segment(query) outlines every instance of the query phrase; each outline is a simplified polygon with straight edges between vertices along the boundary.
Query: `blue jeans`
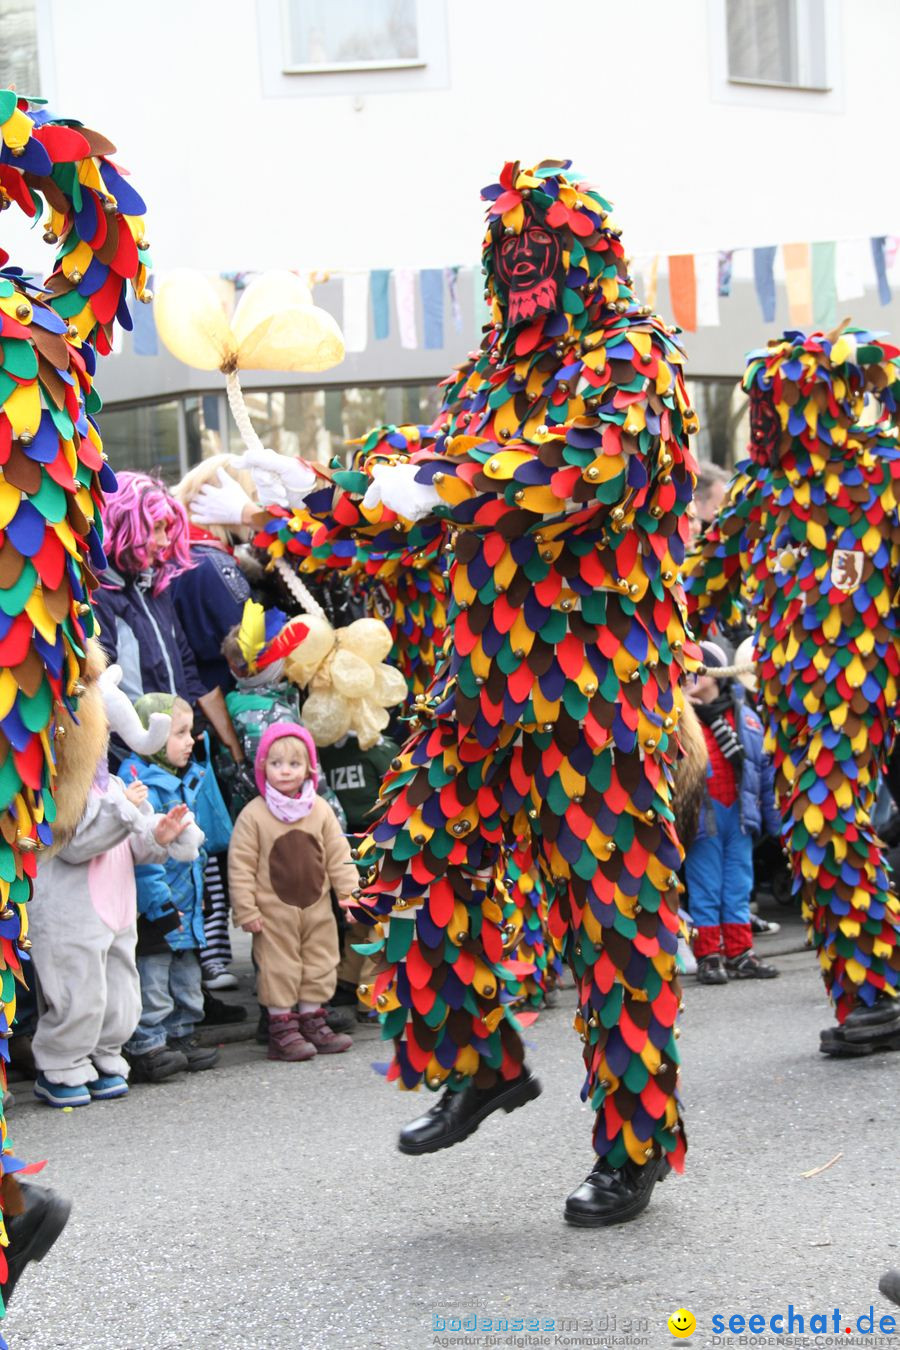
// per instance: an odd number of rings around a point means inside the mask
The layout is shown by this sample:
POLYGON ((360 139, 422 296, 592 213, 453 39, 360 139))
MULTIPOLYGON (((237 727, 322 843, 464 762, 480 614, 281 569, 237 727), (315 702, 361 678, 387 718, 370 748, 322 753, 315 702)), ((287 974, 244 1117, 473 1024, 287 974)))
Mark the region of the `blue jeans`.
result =
POLYGON ((726 807, 712 799, 703 805, 703 812, 712 809, 715 833, 696 840, 685 856, 685 872, 688 888, 688 906, 693 924, 699 930, 694 949, 698 958, 719 949, 720 936, 724 938, 725 953, 731 957, 752 946, 749 908, 754 878, 752 836, 741 833, 739 803, 726 807))
POLYGON ((125 1048, 132 1054, 145 1054, 163 1046, 167 1040, 192 1034, 196 1025, 203 1018, 203 997, 201 985, 201 971, 197 952, 191 948, 136 957, 141 986, 142 1010, 139 1024, 125 1048))

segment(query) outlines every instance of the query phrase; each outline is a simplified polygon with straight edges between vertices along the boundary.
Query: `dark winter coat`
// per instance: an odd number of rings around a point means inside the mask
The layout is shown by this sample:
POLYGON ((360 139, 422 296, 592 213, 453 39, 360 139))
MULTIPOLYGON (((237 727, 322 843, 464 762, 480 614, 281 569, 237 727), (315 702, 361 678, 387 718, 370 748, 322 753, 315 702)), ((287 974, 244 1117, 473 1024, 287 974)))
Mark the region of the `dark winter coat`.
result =
MULTIPOLYGON (((775 801, 775 775, 772 760, 763 750, 764 732, 762 723, 756 711, 748 705, 743 687, 735 683, 731 687, 735 726, 744 751, 737 788, 742 833, 757 836, 763 833, 780 836, 782 820, 775 801)), ((707 791, 701 808, 696 839, 701 839, 716 833, 714 814, 711 808, 711 800, 707 791)))
POLYGON ((190 645, 201 680, 207 691, 220 687, 227 692, 235 684, 221 652, 222 642, 229 631, 241 622, 245 600, 250 599, 250 588, 231 553, 221 547, 204 543, 191 543, 191 557, 196 566, 176 577, 171 584, 175 610, 190 645))
POLYGON ((123 669, 122 690, 133 701, 145 693, 160 692, 177 694, 192 705, 206 692, 198 673, 193 654, 175 610, 170 586, 155 596, 149 588, 149 573, 136 578, 125 578, 111 568, 104 573, 92 599, 101 626, 100 641, 110 660, 119 664, 123 669))

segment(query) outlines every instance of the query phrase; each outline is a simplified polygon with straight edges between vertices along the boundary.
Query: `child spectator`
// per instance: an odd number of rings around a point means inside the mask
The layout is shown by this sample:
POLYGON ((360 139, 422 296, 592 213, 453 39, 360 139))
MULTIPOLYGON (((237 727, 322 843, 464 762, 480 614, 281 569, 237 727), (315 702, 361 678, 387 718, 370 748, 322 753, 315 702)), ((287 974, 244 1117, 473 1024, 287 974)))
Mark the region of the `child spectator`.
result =
MULTIPOLYGON (((685 857, 689 909, 696 932, 694 943, 698 982, 723 985, 730 978, 774 978, 778 969, 761 962, 754 952, 750 918, 750 901, 753 885, 753 836, 760 834, 764 823, 768 832, 779 836, 782 822, 775 803, 773 765, 763 750, 763 728, 757 714, 745 705, 743 688, 733 681, 700 674, 688 687, 688 696, 702 724, 710 761, 696 838, 685 857)), ((700 645, 707 668, 723 668, 729 663, 720 645, 704 641, 700 645)))
POLYGON ((134 706, 145 726, 154 712, 168 712, 173 720, 165 749, 149 759, 131 756, 121 765, 122 779, 138 779, 147 785, 149 801, 155 810, 166 811, 175 805, 186 805, 193 813, 206 839, 196 861, 144 865, 137 867, 138 925, 137 961, 143 1006, 140 1021, 126 1048, 136 1077, 149 1081, 159 1081, 169 1050, 185 1055, 189 1072, 211 1069, 219 1057, 216 1049, 199 1046, 194 1027, 204 1018, 199 955, 205 941, 203 922, 203 876, 208 852, 225 851, 229 842, 231 823, 209 761, 208 741, 203 737, 204 760, 194 756, 193 715, 188 704, 168 694, 143 695, 134 706))
POLYGON ((259 740, 255 758, 255 774, 259 795, 244 808, 235 825, 229 852, 230 891, 235 923, 252 934, 260 1001, 269 1011, 268 1059, 294 1062, 306 1060, 318 1053, 340 1053, 350 1049, 352 1038, 329 1029, 323 1006, 334 993, 339 956, 337 926, 331 904, 331 887, 339 900, 347 900, 358 885, 358 873, 351 860, 350 850, 333 810, 315 791, 318 769, 315 745, 307 729, 286 721, 268 726, 259 740))
MULTIPOLYGON (((147 802, 148 788, 136 780, 127 785, 108 771, 105 738, 97 745, 101 755, 85 813, 71 837, 40 863, 28 912, 32 959, 39 986, 41 1015, 31 1046, 38 1071, 33 1093, 53 1108, 77 1107, 127 1094, 129 1068, 121 1050, 139 1020, 141 1009, 140 981, 135 963, 136 923, 135 863, 165 862, 168 857, 189 861, 196 858, 203 839, 185 804, 174 805, 163 815, 154 813, 147 802), (77 924, 79 942, 71 943, 72 924, 77 924)), ((109 723, 131 749, 151 751, 166 741, 170 726, 168 716, 146 731, 117 685, 122 671, 112 666, 99 678, 109 723)), ((174 1051, 159 1067, 166 1076, 187 1068, 187 1060, 174 1051)))

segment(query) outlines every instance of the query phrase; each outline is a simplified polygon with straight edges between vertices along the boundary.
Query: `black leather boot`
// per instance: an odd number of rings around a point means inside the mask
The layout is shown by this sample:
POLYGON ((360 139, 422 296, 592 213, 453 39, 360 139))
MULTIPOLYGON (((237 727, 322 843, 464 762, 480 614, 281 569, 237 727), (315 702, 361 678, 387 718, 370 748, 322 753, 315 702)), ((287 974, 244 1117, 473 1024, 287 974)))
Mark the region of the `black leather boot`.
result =
POLYGON ((69 1217, 72 1202, 49 1189, 28 1183, 20 1183, 25 1208, 23 1213, 9 1217, 6 1222, 9 1238, 7 1279, 0 1288, 4 1303, 8 1306, 12 1293, 28 1262, 42 1260, 60 1235, 69 1217))
POLYGON ((447 1089, 437 1103, 427 1112, 404 1127, 399 1136, 398 1145, 400 1151, 409 1154, 425 1154, 449 1147, 463 1140, 475 1131, 483 1120, 494 1111, 501 1109, 510 1112, 538 1097, 542 1090, 539 1082, 524 1065, 522 1072, 514 1081, 500 1080, 490 1089, 478 1089, 472 1083, 458 1091, 447 1089))
POLYGON ((859 1057, 879 1051, 900 1050, 900 1000, 881 996, 872 1007, 860 1004, 849 1013, 843 1025, 829 1027, 820 1033, 820 1052, 833 1057, 859 1057))
POLYGON ((896 1304, 900 1306, 900 1270, 893 1269, 886 1272, 879 1282, 879 1291, 886 1297, 896 1304))
POLYGON ((567 1221, 576 1226, 592 1227, 612 1225, 629 1221, 638 1216, 648 1205, 656 1182, 664 1180, 671 1168, 664 1154, 640 1167, 630 1161, 620 1168, 611 1168, 605 1160, 599 1159, 585 1181, 567 1198, 564 1214, 567 1221))

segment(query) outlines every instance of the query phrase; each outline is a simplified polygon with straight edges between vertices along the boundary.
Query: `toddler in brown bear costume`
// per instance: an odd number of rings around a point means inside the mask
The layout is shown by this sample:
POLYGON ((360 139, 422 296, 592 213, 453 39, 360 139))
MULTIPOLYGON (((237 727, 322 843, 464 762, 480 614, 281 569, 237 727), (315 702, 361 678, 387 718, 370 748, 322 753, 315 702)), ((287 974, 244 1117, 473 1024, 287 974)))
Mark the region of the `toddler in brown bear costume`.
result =
POLYGON ((258 996, 269 1012, 269 1060, 304 1061, 319 1053, 341 1053, 352 1046, 351 1037, 335 1033, 327 1026, 323 1006, 334 994, 339 953, 338 930, 331 903, 332 887, 339 901, 348 901, 359 880, 348 845, 332 808, 316 793, 317 751, 308 730, 294 723, 281 722, 270 725, 261 736, 255 759, 255 775, 260 794, 237 817, 229 849, 229 888, 235 923, 253 935, 253 951, 258 970, 258 996))

